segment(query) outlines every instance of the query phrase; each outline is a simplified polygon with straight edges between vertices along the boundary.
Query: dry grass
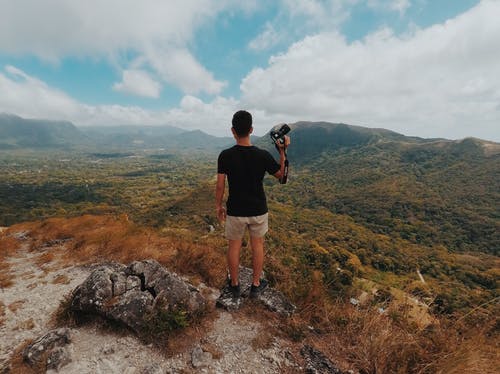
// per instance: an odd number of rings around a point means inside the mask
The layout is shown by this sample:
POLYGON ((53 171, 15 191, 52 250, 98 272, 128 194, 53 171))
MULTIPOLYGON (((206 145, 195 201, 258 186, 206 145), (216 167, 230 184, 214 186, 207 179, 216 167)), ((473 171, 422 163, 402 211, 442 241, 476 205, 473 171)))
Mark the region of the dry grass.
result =
MULTIPOLYGON (((23 231, 29 231, 32 238, 31 250, 35 251, 39 248, 46 248, 46 244, 64 240, 65 250, 61 252, 61 260, 63 264, 87 264, 106 261, 115 261, 127 264, 133 261, 145 259, 154 259, 177 272, 198 277, 209 285, 218 285, 224 280, 225 268, 225 257, 222 249, 208 239, 203 243, 197 243, 195 238, 188 233, 181 233, 173 231, 162 233, 152 229, 138 226, 123 216, 97 216, 85 215, 80 217, 68 218, 53 218, 40 222, 25 223, 13 226, 10 230, 23 231)), ((54 253, 49 249, 37 259, 37 264, 42 265, 54 260, 54 253)))
POLYGON ((59 275, 58 275, 53 279, 51 283, 54 284, 68 284, 70 283, 70 279, 65 274, 61 274, 59 275))
POLYGON ((268 330, 264 329, 260 331, 259 331, 257 335, 252 339, 251 344, 254 349, 254 350, 263 349, 269 349, 274 341, 274 337, 268 330))
POLYGON ((19 308, 25 303, 25 300, 18 300, 8 305, 9 310, 14 313, 16 313, 19 308))
POLYGON ((33 318, 30 318, 26 320, 19 323, 15 326, 14 330, 17 330, 24 331, 33 329, 35 327, 35 323, 33 320, 33 318))
POLYGON ((209 352, 212 356, 213 359, 218 360, 222 358, 224 354, 224 353, 217 348, 213 343, 203 343, 201 346, 202 350, 205 352, 209 352))
POLYGON ((0 262, 0 288, 7 288, 13 285, 14 283, 12 280, 12 276, 9 271, 10 267, 6 262, 0 262))
POLYGON ((5 368, 0 367, 0 372, 12 373, 21 374, 32 374, 43 373, 45 372, 44 368, 40 367, 36 368, 32 368, 25 363, 22 356, 22 352, 27 346, 33 342, 33 340, 27 340, 16 348, 12 355, 10 359, 6 364, 5 368))
POLYGON ((37 257, 35 260, 36 265, 40 268, 43 269, 50 263, 55 260, 55 255, 53 252, 49 252, 47 251, 37 256, 37 257))
POLYGON ((471 315, 470 322, 474 320, 474 326, 464 320, 450 319, 442 319, 437 323, 421 329, 411 321, 411 316, 396 310, 381 314, 374 308, 358 308, 343 302, 333 304, 316 302, 303 307, 301 314, 289 323, 296 327, 288 331, 283 327, 283 331, 296 333, 301 318, 303 324, 314 322, 314 334, 300 329, 306 338, 302 339, 326 354, 343 370, 352 369, 362 374, 393 373, 497 373, 500 361, 498 318, 494 308, 480 317, 471 315))
MULTIPOLYGON (((264 324, 268 333, 259 334, 253 342, 256 347, 267 347, 273 335, 282 333, 297 342, 307 342, 322 351, 344 370, 351 369, 363 374, 372 373, 491 373, 498 368, 499 345, 497 312, 479 310, 460 322, 440 319, 423 329, 413 322, 409 310, 402 305, 381 314, 372 308, 357 308, 343 301, 333 302, 320 274, 312 273, 303 279, 300 274, 290 272, 289 266, 284 265, 279 256, 270 254, 265 261, 272 283, 278 284, 281 291, 298 302, 299 313, 291 319, 281 320, 268 316, 261 308, 241 311, 271 322, 264 324), (281 332, 266 328, 275 322, 281 332)), ((200 279, 210 286, 220 287, 225 277, 225 242, 209 235, 200 242, 190 231, 172 230, 161 232, 135 225, 124 217, 86 215, 68 219, 55 218, 44 221, 17 225, 8 230, 28 231, 33 239, 32 250, 44 247, 44 243, 52 243, 63 240, 65 250, 61 252, 61 261, 65 264, 87 264, 112 260, 126 264, 136 260, 151 258, 180 273, 200 279)), ((208 328, 209 317, 195 325, 174 333, 164 347, 167 352, 174 353, 183 351, 208 328)), ((66 309, 63 304, 58 320, 67 322, 72 317, 64 314, 66 309)), ((9 239, 10 248, 15 248, 20 244, 9 239)), ((0 239, 0 243, 6 239, 4 234, 0 239)))
POLYGON ((8 235, 9 231, 8 230, 0 233, 0 288, 5 288, 10 287, 13 283, 10 272, 9 273, 10 266, 7 260, 8 257, 13 256, 20 247, 20 242, 16 239, 8 235))
POLYGON ((5 305, 1 300, 0 302, 0 326, 2 326, 5 322, 5 305))

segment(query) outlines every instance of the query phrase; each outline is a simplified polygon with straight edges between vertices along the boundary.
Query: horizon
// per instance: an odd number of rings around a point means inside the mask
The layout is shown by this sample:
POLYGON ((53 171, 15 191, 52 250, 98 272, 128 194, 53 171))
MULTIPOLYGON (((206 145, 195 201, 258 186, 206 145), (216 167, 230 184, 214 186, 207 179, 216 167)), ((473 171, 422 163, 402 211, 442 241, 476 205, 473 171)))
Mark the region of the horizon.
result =
MULTIPOLYGON (((201 132, 207 135, 219 138, 223 138, 234 139, 229 128, 228 129, 228 134, 212 134, 199 128, 187 129, 167 124, 149 125, 133 124, 99 125, 79 125, 70 121, 60 120, 52 120, 44 118, 24 118, 12 113, 0 112, 0 115, 14 116, 23 120, 45 121, 52 122, 67 122, 79 129, 95 129, 104 128, 108 129, 115 128, 117 129, 122 128, 170 128, 183 131, 183 133, 188 132, 201 132)), ((500 144, 500 141, 491 140, 491 139, 480 138, 473 136, 469 136, 454 139, 441 137, 436 137, 428 138, 409 135, 392 130, 380 127, 370 127, 337 122, 300 120, 293 123, 289 123, 289 125, 296 125, 301 123, 310 124, 316 124, 318 123, 332 125, 345 125, 351 127, 363 128, 363 129, 391 131, 400 135, 410 138, 419 138, 423 140, 428 140, 461 141, 468 139, 476 139, 482 141, 493 143, 500 144)), ((270 126, 265 132, 260 135, 256 135, 254 131, 251 135, 252 138, 261 138, 265 137, 273 126, 270 126)))
POLYGON ((500 143, 500 90, 500 52, 496 46, 500 43, 500 25, 494 16, 500 12, 500 2, 489 0, 465 0, 437 3, 424 0, 342 0, 318 1, 281 0, 265 4, 256 1, 244 2, 189 1, 167 3, 154 1, 139 5, 130 1, 121 2, 119 7, 107 2, 97 7, 92 3, 68 4, 61 0, 46 4, 24 0, 19 2, 3 4, 0 17, 5 31, 0 34, 0 111, 28 118, 69 121, 79 127, 127 125, 138 126, 173 126, 187 131, 198 130, 219 137, 228 137, 232 114, 238 109, 248 109, 254 117, 255 135, 260 136, 277 123, 294 123, 300 121, 343 123, 355 126, 386 129, 408 136, 456 140, 471 137, 500 143))

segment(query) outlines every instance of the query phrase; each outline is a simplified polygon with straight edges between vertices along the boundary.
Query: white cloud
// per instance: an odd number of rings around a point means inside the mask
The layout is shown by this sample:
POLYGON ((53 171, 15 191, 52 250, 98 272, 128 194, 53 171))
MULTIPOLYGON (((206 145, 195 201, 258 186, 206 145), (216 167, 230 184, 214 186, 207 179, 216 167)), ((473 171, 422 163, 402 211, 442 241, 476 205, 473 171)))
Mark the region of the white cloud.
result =
POLYGON ((305 119, 339 121, 356 124, 390 128, 403 133, 424 136, 442 136, 456 138, 472 135, 499 140, 498 126, 500 119, 500 51, 500 25, 496 16, 500 11, 500 1, 484 1, 477 6, 453 20, 403 36, 395 36, 388 28, 370 35, 365 40, 349 43, 337 32, 327 32, 308 37, 292 45, 286 53, 272 57, 267 68, 258 68, 249 73, 241 85, 243 103, 250 107, 263 108, 268 114, 288 114, 291 120, 305 119))
POLYGON ((378 10, 387 11, 396 11, 402 16, 406 11, 411 5, 410 0, 367 0, 367 4, 370 8, 378 10))
POLYGON ((170 110, 158 111, 147 110, 136 106, 108 105, 88 105, 77 101, 65 93, 50 86, 38 79, 27 74, 14 66, 6 66, 4 72, 0 71, 0 112, 13 113, 28 118, 40 118, 71 121, 78 125, 87 126, 110 125, 157 125, 168 124, 187 129, 199 129, 217 135, 229 135, 230 120, 234 112, 240 108, 237 100, 230 98, 217 97, 208 104, 193 96, 185 96, 181 101, 179 107, 170 110))
POLYGON ((204 68, 186 49, 166 49, 164 50, 154 47, 146 49, 145 56, 151 65, 165 81, 180 87, 186 93, 191 94, 195 94, 203 91, 210 94, 218 94, 225 87, 226 82, 216 80, 211 73, 204 68))
POLYGON ((8 112, 31 117, 40 117, 39 113, 48 118, 68 119, 78 115, 81 107, 77 102, 63 92, 50 87, 46 83, 28 75, 16 67, 8 66, 5 69, 6 74, 0 73, 0 112, 8 112))
MULTIPOLYGON (((168 74, 163 70, 158 71, 160 76, 169 76, 167 82, 176 85, 182 89, 188 88, 189 92, 197 92, 218 93, 225 84, 213 78, 192 55, 186 51, 186 47, 193 37, 195 30, 214 19, 218 13, 228 8, 238 7, 229 1, 205 0, 184 0, 180 2, 157 0, 111 0, 105 1, 97 0, 77 1, 55 0, 38 1, 26 0, 0 0, 0 52, 10 55, 33 55, 45 60, 56 62, 67 56, 88 56, 109 59, 124 64, 125 70, 133 68, 123 56, 134 54, 139 56, 145 66, 155 67, 159 63, 150 60, 153 56, 148 51, 155 48, 162 56, 168 56, 173 53, 177 60, 168 66, 168 74), (194 71, 198 79, 198 85, 193 85, 193 80, 179 59, 189 65, 189 71, 194 71)), ((243 5, 243 9, 252 9, 243 5)))
POLYGON ((348 7, 356 2, 356 0, 282 0, 282 2, 290 14, 292 18, 305 16, 310 22, 318 25, 324 28, 332 25, 336 26, 349 15, 348 7))
POLYGON ((124 70, 122 73, 122 81, 113 85, 113 89, 117 91, 145 97, 158 98, 160 94, 161 88, 161 84, 151 78, 151 77, 147 72, 140 70, 133 69, 131 70, 124 70))
POLYGON ((248 47, 253 50, 257 51, 261 51, 269 49, 275 46, 281 39, 281 35, 277 32, 272 24, 268 22, 265 26, 263 31, 255 38, 249 43, 248 47))

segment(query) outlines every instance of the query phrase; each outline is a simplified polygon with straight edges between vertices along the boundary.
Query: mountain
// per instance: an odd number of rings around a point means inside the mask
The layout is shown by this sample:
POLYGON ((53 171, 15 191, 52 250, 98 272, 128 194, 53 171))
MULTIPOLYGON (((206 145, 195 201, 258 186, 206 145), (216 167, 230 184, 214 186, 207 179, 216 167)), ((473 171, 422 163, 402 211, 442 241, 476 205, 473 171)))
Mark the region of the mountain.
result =
MULTIPOLYGON (((341 123, 317 122, 311 122, 301 121, 289 125, 291 129, 292 145, 288 151, 289 158, 300 162, 309 160, 319 155, 324 151, 330 151, 347 147, 358 147, 379 142, 395 141, 412 143, 429 142, 436 141, 436 139, 424 139, 416 137, 410 137, 389 130, 377 128, 371 128, 349 125, 341 123)), ((255 144, 268 150, 274 149, 268 133, 257 141, 255 144)))
POLYGON ((31 148, 59 148, 79 144, 85 141, 87 137, 70 122, 64 121, 57 121, 34 119, 26 119, 10 114, 0 113, 0 149, 31 148))
POLYGON ((217 137, 207 134, 200 130, 187 131, 171 126, 118 126, 114 127, 103 127, 81 128, 98 148, 140 149, 149 148, 162 148, 179 151, 194 151, 198 150, 209 151, 215 151, 220 149, 231 142, 231 138, 225 138, 217 137))
MULTIPOLYGON (((349 215, 358 223, 378 233, 396 236, 414 243, 426 245, 442 245, 452 251, 465 252, 469 251, 498 254, 500 239, 500 213, 498 203, 500 199, 500 144, 473 138, 458 140, 410 138, 387 130, 366 128, 337 124, 301 122, 291 125, 292 143, 288 152, 291 165, 288 189, 271 188, 276 198, 307 208, 326 208, 333 213, 349 215)), ((272 149, 270 139, 264 136, 259 142, 272 149)))
POLYGON ((0 114, 0 150, 4 149, 29 148, 37 149, 58 148, 74 149, 99 151, 144 149, 149 148, 163 148, 178 151, 204 151, 215 152, 233 143, 232 138, 217 137, 207 134, 200 130, 188 131, 172 126, 115 126, 77 127, 70 122, 33 119, 25 119, 18 116, 7 114, 0 114))

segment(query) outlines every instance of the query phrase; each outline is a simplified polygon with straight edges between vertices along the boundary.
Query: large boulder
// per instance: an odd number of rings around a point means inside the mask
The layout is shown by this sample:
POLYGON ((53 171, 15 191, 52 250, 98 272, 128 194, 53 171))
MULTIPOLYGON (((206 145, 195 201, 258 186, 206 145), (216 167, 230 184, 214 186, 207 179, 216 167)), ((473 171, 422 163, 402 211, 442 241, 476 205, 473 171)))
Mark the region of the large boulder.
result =
POLYGON ((195 287, 185 281, 176 274, 167 270, 154 260, 135 261, 128 266, 114 263, 104 264, 93 271, 86 280, 73 291, 71 306, 73 311, 93 314, 97 314, 125 325, 140 334, 148 327, 148 320, 158 312, 179 312, 191 315, 202 313, 206 306, 206 300, 195 287))

